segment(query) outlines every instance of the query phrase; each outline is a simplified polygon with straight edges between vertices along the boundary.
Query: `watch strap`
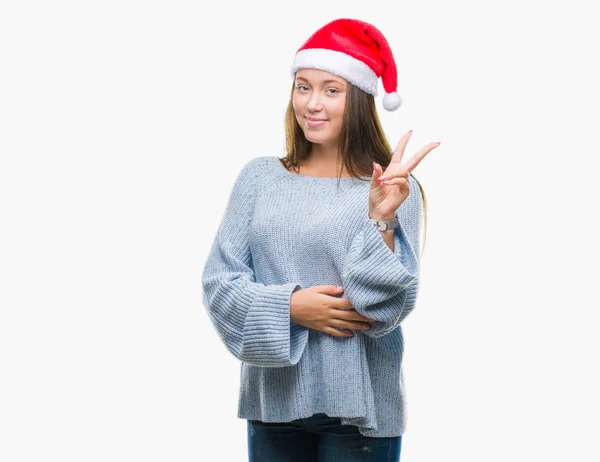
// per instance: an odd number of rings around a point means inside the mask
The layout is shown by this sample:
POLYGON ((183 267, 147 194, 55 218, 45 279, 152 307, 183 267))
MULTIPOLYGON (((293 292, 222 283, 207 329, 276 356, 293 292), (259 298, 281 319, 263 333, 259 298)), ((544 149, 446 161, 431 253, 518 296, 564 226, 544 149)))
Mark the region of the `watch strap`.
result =
POLYGON ((371 218, 369 218, 370 221, 375 224, 376 228, 380 231, 386 231, 390 229, 396 228, 400 225, 397 214, 393 220, 378 220, 371 218))

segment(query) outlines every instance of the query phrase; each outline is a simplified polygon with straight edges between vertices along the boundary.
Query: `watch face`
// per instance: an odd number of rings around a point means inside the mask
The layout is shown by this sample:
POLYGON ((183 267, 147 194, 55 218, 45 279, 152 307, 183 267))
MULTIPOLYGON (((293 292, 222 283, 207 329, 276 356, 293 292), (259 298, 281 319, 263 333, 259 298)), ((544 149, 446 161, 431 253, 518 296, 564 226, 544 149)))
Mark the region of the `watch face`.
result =
POLYGON ((375 224, 377 229, 381 231, 386 231, 390 229, 395 228, 399 226, 399 222, 397 218, 396 219, 385 222, 386 221, 378 221, 374 219, 370 220, 375 224))

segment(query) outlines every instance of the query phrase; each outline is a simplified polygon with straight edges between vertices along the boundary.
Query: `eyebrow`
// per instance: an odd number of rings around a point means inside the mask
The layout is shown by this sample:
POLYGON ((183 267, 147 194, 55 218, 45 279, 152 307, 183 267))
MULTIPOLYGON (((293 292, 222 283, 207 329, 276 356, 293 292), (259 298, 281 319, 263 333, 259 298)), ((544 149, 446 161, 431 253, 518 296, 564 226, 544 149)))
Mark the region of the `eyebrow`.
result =
MULTIPOLYGON (((323 83, 337 83, 341 85, 343 85, 343 83, 337 80, 330 79, 328 80, 324 80, 323 83)), ((302 77, 297 77, 296 80, 302 80, 306 82, 310 82, 308 80, 302 77)))

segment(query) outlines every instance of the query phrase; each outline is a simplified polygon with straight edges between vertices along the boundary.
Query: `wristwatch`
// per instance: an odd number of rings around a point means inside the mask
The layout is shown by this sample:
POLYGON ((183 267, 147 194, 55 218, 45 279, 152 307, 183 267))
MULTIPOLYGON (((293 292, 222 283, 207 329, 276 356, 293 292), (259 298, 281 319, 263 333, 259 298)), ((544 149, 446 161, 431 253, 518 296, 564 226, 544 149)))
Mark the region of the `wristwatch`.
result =
POLYGON ((386 221, 382 221, 370 218, 369 219, 371 222, 375 224, 377 229, 380 231, 386 231, 390 229, 397 228, 399 225, 398 217, 396 214, 393 220, 386 221))

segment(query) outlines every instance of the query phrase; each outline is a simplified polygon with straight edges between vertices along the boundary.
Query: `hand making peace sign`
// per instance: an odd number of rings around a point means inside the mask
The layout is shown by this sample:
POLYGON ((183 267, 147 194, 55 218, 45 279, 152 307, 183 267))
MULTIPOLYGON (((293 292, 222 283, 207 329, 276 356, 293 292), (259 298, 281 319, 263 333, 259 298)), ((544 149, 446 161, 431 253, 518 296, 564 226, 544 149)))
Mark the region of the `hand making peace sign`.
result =
POLYGON ((401 162, 405 148, 412 134, 412 130, 409 130, 400 140, 394 152, 391 160, 388 166, 384 172, 379 164, 374 162, 374 169, 371 181, 369 196, 369 214, 371 218, 382 220, 392 220, 396 211, 399 207, 408 197, 410 192, 409 181, 408 182, 409 175, 426 155, 441 143, 430 143, 425 146, 409 159, 407 163, 403 165, 401 162))

